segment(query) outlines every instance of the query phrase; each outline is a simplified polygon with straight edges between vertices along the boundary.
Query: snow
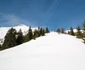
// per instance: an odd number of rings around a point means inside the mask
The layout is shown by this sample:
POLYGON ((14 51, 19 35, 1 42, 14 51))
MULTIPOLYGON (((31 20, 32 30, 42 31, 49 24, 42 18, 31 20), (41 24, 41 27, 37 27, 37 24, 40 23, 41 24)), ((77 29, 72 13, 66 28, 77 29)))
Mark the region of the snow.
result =
POLYGON ((11 27, 1 27, 0 30, 0 39, 4 38, 7 32, 10 28, 11 27))
POLYGON ((83 44, 81 39, 77 39, 76 37, 68 35, 62 34, 58 34, 54 32, 50 32, 52 33, 46 34, 47 35, 36 39, 37 40, 31 40, 31 41, 20 45, 13 48, 8 49, 0 52, 0 70, 85 70, 85 44, 83 44))

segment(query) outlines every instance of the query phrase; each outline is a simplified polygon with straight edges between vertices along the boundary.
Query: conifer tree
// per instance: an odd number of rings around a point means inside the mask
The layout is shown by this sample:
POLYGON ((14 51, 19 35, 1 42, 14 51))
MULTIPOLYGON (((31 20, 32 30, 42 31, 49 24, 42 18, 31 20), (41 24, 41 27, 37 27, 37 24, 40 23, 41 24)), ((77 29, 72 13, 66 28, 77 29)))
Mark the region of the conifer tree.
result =
POLYGON ((4 42, 2 46, 2 49, 5 49, 10 48, 16 46, 16 30, 12 28, 7 32, 7 33, 5 37, 5 38, 4 42))
POLYGON ((38 25, 38 37, 40 37, 40 29, 41 29, 38 25))
POLYGON ((40 30, 40 27, 38 25, 38 30, 40 30))
POLYGON ((43 29, 41 27, 40 29, 40 36, 42 36, 42 35, 43 31, 42 33, 43 29))
POLYGON ((28 33, 23 37, 24 41, 25 42, 29 41, 29 34, 28 33))
POLYGON ((18 33, 16 43, 17 41, 17 45, 22 44, 24 42, 23 38, 23 34, 21 30, 21 28, 18 33))
POLYGON ((47 26, 46 29, 46 33, 49 33, 49 30, 47 26))
POLYGON ((85 44, 85 22, 84 20, 83 27, 83 38, 85 44))
POLYGON ((72 27, 70 29, 70 35, 76 36, 75 35, 75 34, 72 27))
POLYGON ((77 33, 76 34, 77 38, 82 38, 82 32, 79 30, 81 30, 79 25, 77 28, 77 33))
POLYGON ((65 33, 64 30, 64 28, 62 28, 61 33, 65 33))
POLYGON ((2 47, 0 43, 0 49, 1 51, 1 47, 2 47))
POLYGON ((68 31, 69 36, 70 35, 70 31, 68 31))
POLYGON ((33 37, 34 39, 40 36, 39 31, 35 29, 33 35, 33 37))
POLYGON ((45 30, 43 28, 42 30, 42 36, 46 35, 45 34, 45 30))
POLYGON ((36 28, 33 35, 34 40, 35 39, 38 37, 38 36, 36 28))
POLYGON ((37 37, 40 37, 40 32, 41 31, 37 30, 37 37))
POLYGON ((62 33, 61 32, 61 30, 59 29, 57 29, 58 34, 62 33))
POLYGON ((33 39, 33 35, 32 30, 30 25, 28 35, 29 36, 29 40, 33 39))

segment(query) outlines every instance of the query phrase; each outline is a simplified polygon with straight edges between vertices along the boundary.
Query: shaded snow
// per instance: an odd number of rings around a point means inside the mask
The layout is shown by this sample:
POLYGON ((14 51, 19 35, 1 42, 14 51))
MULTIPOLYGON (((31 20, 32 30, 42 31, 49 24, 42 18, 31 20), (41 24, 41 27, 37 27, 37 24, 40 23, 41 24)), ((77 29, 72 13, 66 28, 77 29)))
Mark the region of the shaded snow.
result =
POLYGON ((0 70, 85 70, 85 44, 82 43, 81 40, 69 35, 60 34, 54 33, 56 32, 52 32, 48 34, 45 34, 47 35, 42 37, 35 39, 37 40, 31 40, 31 41, 15 47, 10 49, 5 50, 0 52, 0 70))

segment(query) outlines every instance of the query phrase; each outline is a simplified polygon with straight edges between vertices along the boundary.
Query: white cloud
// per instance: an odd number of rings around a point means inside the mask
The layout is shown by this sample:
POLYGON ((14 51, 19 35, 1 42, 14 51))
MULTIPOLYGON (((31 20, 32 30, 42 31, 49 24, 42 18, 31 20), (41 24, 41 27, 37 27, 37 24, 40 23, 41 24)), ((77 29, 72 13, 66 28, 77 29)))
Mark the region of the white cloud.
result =
POLYGON ((0 23, 6 25, 4 24, 14 26, 16 25, 23 24, 31 25, 30 24, 28 21, 22 19, 17 16, 10 14, 6 15, 8 14, 4 14, 0 13, 0 23))

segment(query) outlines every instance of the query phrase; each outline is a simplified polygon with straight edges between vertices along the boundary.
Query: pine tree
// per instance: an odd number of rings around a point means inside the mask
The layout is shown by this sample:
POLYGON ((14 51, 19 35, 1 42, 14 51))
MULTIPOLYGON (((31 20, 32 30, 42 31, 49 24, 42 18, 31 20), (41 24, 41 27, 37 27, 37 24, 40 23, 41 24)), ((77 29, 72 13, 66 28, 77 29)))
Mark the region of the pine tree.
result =
POLYGON ((82 32, 79 30, 81 30, 79 25, 77 28, 77 33, 76 34, 77 38, 82 38, 82 32))
POLYGON ((16 43, 17 41, 17 45, 22 44, 24 41, 23 36, 23 32, 22 34, 21 28, 18 33, 16 43))
POLYGON ((69 36, 70 35, 70 31, 68 31, 69 36))
POLYGON ((39 33, 39 31, 35 29, 33 35, 34 40, 35 39, 40 36, 39 33))
POLYGON ((38 25, 38 37, 40 37, 40 29, 41 29, 38 25))
POLYGON ((29 41, 29 34, 28 33, 23 37, 24 41, 25 42, 29 41))
POLYGON ((62 28, 61 33, 65 33, 64 30, 64 28, 62 28))
POLYGON ((42 36, 43 30, 44 29, 40 28, 40 36, 42 36))
POLYGON ((70 29, 70 35, 76 36, 75 35, 75 34, 72 27, 70 29))
POLYGON ((85 22, 84 20, 83 27, 83 38, 85 44, 85 22))
POLYGON ((1 51, 1 47, 2 47, 0 43, 0 49, 1 51))
POLYGON ((62 33, 61 32, 61 30, 59 29, 57 29, 58 34, 62 33))
POLYGON ((16 30, 12 28, 7 32, 7 33, 5 37, 5 38, 4 42, 2 46, 2 49, 5 49, 10 48, 16 46, 16 30))
POLYGON ((38 30, 40 30, 40 27, 38 25, 38 30))
POLYGON ((29 40, 33 39, 33 35, 32 30, 30 25, 28 34, 29 36, 29 40))
POLYGON ((33 35, 34 40, 35 39, 38 37, 38 36, 36 28, 33 35))
POLYGON ((47 26, 46 29, 46 33, 49 33, 49 30, 47 26))
POLYGON ((42 30, 42 36, 46 35, 45 34, 45 30, 43 28, 42 30))

